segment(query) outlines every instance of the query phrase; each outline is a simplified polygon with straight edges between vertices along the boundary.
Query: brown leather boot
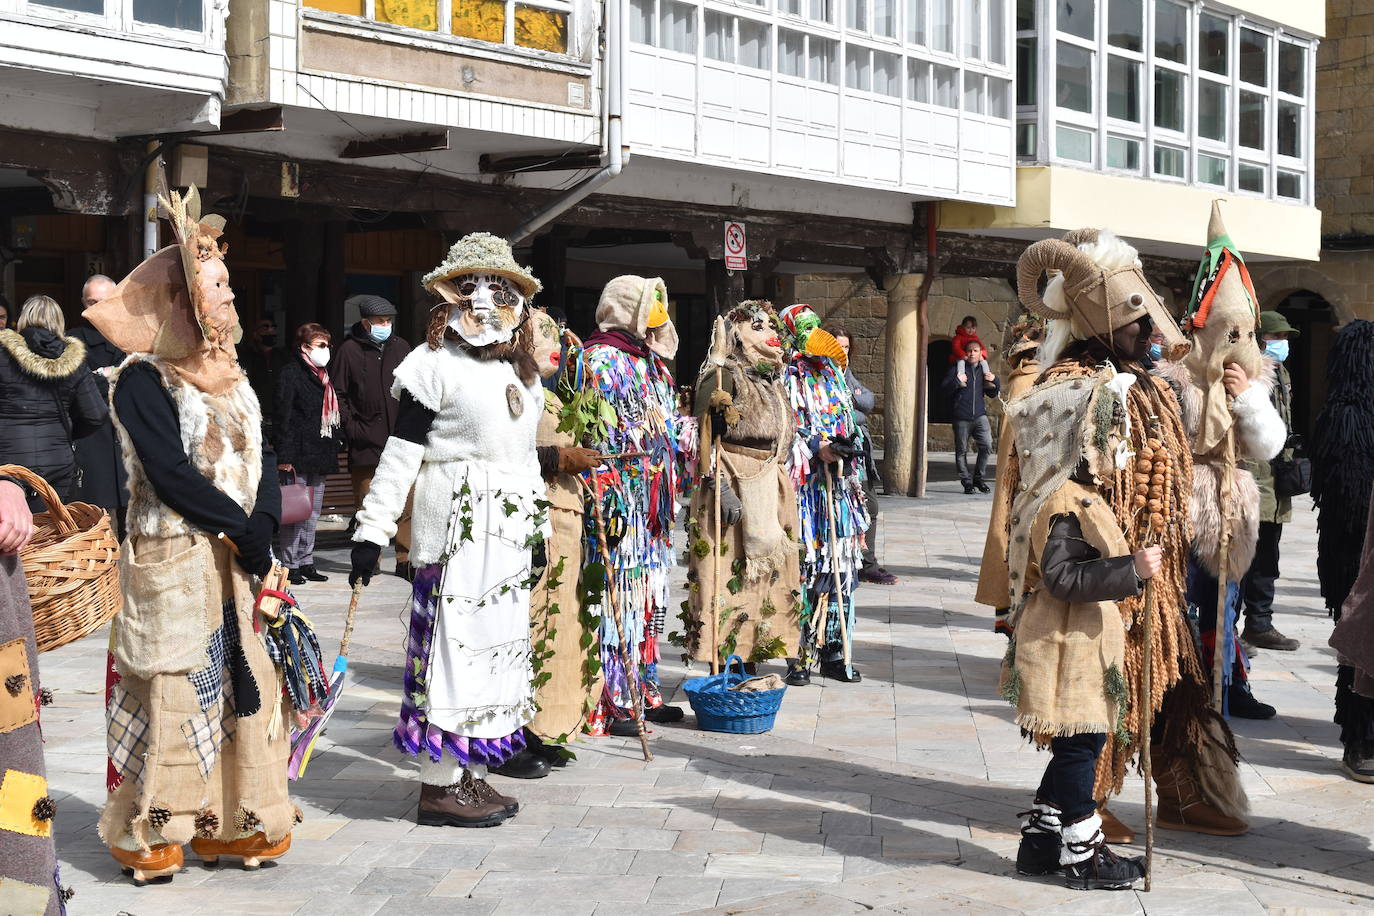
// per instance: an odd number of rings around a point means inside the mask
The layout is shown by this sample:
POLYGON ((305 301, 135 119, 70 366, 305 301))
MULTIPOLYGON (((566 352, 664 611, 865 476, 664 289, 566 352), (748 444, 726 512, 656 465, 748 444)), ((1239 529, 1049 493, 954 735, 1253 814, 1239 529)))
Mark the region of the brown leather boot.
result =
POLYGON ((499 825, 507 818, 503 805, 481 800, 474 791, 463 786, 461 782, 453 786, 443 787, 422 783, 417 815, 417 824, 429 826, 488 827, 499 825))
POLYGON ((282 856, 291 848, 291 837, 289 833, 275 843, 269 842, 263 832, 259 831, 249 836, 231 840, 196 837, 191 840, 192 851, 198 855, 207 866, 216 866, 220 857, 240 858, 243 869, 248 870, 258 869, 262 862, 276 859, 282 856))
POLYGON ((1099 805, 1098 812, 1102 822, 1101 830, 1108 843, 1115 844, 1126 844, 1133 843, 1135 839, 1134 832, 1108 810, 1107 805, 1104 803, 1099 805))
POLYGON ((1246 833, 1249 827, 1247 821, 1224 814, 1209 803, 1202 794, 1195 779, 1183 761, 1163 759, 1161 755, 1153 753, 1151 763, 1158 796, 1156 823, 1160 828, 1221 836, 1236 836, 1246 833))
POLYGON ((151 846, 147 851, 136 850, 132 851, 115 846, 109 847, 111 855, 120 865, 124 874, 132 877, 134 886, 140 887, 157 878, 165 877, 170 881, 172 875, 181 869, 184 863, 184 857, 182 845, 162 843, 151 846))
POLYGON ((504 795, 499 792, 484 779, 475 778, 470 771, 465 770, 460 784, 483 802, 501 805, 507 818, 512 817, 519 812, 519 803, 516 798, 504 795))

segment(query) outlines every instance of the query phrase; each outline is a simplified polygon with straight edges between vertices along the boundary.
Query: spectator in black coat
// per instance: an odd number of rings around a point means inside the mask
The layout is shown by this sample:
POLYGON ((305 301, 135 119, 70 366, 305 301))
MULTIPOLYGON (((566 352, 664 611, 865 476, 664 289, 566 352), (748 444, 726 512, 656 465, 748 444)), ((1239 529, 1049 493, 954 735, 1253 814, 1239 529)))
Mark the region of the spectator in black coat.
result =
POLYGON ((959 377, 959 363, 951 366, 944 379, 942 389, 951 401, 956 466, 965 494, 990 492, 990 487, 985 482, 986 469, 993 445, 989 420, 986 413, 985 397, 996 397, 1000 392, 1000 383, 992 371, 978 370, 985 357, 982 345, 974 340, 965 344, 964 379, 959 377), (976 443, 977 453, 975 468, 970 477, 966 455, 970 434, 976 443))
MULTIPOLYGON (((125 532, 124 520, 128 502, 127 474, 112 423, 108 423, 76 441, 76 460, 82 472, 82 481, 77 494, 79 500, 105 509, 110 515, 118 536, 122 540, 125 532)), ((110 370, 122 364, 126 355, 111 343, 96 329, 90 326, 72 329, 70 335, 86 345, 86 365, 93 373, 102 398, 108 402, 110 370)), ((116 287, 110 278, 98 274, 90 277, 83 286, 82 297, 83 307, 88 308, 108 297, 116 287)))
POLYGON ((298 348, 295 356, 283 365, 278 375, 275 403, 277 414, 274 428, 279 472, 287 483, 292 478, 305 483, 311 500, 311 517, 299 522, 281 525, 279 537, 283 562, 290 572, 290 581, 298 585, 308 581, 327 581, 327 577, 316 570, 314 558, 315 532, 322 506, 326 475, 337 471, 345 408, 338 399, 326 368, 330 361, 331 334, 318 323, 306 323, 296 333, 298 348))
POLYGON ((0 294, 0 330, 7 329, 11 322, 11 315, 12 307, 6 298, 0 294))
MULTIPOLYGON (((75 497, 78 471, 74 455, 74 439, 87 435, 108 422, 108 408, 90 370, 85 366, 86 348, 79 340, 64 336, 65 322, 60 306, 47 296, 30 297, 21 311, 16 330, 0 330, 0 460, 0 464, 20 464, 42 476, 65 502, 75 497)), ((30 507, 36 511, 44 508, 41 500, 31 494, 30 507)))

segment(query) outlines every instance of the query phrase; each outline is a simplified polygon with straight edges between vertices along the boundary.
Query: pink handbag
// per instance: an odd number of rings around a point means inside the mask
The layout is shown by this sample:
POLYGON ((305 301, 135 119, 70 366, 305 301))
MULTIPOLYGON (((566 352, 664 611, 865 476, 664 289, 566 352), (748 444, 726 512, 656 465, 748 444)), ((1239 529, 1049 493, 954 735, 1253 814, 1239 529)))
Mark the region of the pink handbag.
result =
POLYGON ((290 484, 280 484, 281 502, 280 525, 297 524, 311 518, 313 510, 312 498, 310 489, 303 479, 292 472, 290 484))

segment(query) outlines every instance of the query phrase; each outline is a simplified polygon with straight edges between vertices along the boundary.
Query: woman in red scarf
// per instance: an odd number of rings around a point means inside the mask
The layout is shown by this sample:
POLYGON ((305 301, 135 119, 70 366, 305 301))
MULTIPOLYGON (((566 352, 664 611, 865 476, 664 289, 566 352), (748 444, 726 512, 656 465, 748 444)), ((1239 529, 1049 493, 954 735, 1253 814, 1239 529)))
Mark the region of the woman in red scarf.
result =
POLYGON ((311 501, 311 515, 300 522, 281 525, 279 535, 282 562, 290 571, 290 581, 295 584, 328 579, 316 570, 313 557, 316 527, 322 506, 326 475, 336 471, 341 444, 338 433, 343 427, 340 404, 326 370, 330 357, 331 334, 318 323, 306 323, 297 330, 297 356, 282 367, 278 380, 275 430, 278 461, 284 483, 305 482, 311 501))

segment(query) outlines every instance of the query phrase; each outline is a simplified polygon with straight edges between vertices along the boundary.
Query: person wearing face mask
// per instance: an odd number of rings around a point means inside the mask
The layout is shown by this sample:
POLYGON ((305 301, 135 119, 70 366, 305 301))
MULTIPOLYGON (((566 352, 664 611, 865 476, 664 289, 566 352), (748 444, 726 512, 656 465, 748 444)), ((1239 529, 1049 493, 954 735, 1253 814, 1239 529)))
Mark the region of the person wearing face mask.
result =
POLYGON ((292 584, 327 581, 327 577, 317 571, 314 560, 315 532, 322 506, 326 476, 337 470, 344 414, 327 369, 331 356, 331 334, 317 322, 301 325, 296 334, 297 356, 283 367, 279 375, 275 402, 277 413, 275 428, 278 469, 284 484, 297 480, 305 483, 310 494, 312 511, 309 518, 293 524, 282 524, 280 531, 281 561, 288 570, 292 584))
POLYGON ((1276 493, 1275 463, 1290 462, 1294 459, 1292 420, 1292 379, 1284 363, 1289 353, 1289 340, 1299 334, 1279 312, 1265 311, 1260 313, 1260 332, 1266 367, 1274 372, 1274 381, 1270 391, 1270 400, 1285 425, 1285 447, 1273 461, 1246 459, 1242 465, 1253 474, 1260 493, 1258 533, 1254 558, 1242 582, 1245 624, 1240 637, 1247 646, 1282 651, 1293 651, 1300 647, 1300 641, 1286 636, 1274 627, 1272 620, 1275 583, 1279 576, 1280 543, 1284 523, 1291 520, 1293 492, 1276 493))
MULTIPOLYGON (((382 296, 363 294, 350 297, 345 304, 346 310, 357 308, 361 318, 348 331, 345 339, 331 358, 330 375, 345 418, 343 428, 355 506, 361 508, 371 486, 385 443, 394 430, 400 404, 392 394, 395 370, 411 351, 411 345, 395 333, 396 307, 382 296)), ((396 538, 396 575, 407 579, 413 571, 409 559, 411 515, 409 504, 399 520, 396 538)))

